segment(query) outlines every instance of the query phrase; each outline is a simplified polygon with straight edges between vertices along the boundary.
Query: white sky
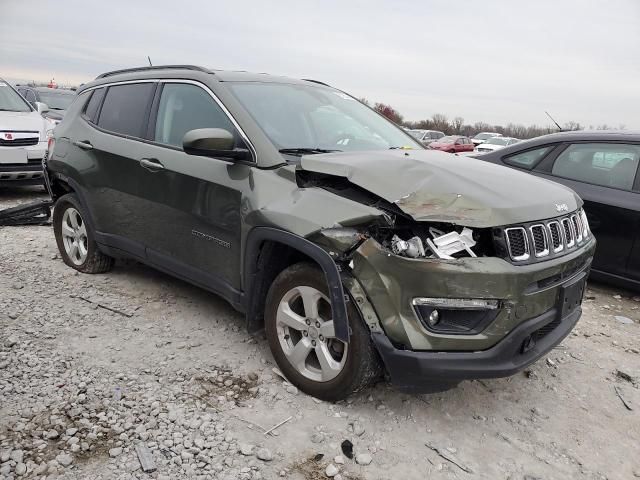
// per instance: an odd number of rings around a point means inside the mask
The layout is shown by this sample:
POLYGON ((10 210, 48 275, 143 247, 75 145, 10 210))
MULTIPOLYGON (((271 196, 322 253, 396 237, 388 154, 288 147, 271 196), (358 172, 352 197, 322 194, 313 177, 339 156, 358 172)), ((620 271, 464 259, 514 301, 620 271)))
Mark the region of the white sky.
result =
POLYGON ((190 63, 216 68, 245 70, 321 80, 360 97, 391 104, 409 120, 419 120, 437 113, 464 117, 465 122, 548 124, 544 111, 548 109, 559 122, 576 121, 586 125, 609 125, 640 129, 640 0, 457 0, 389 1, 375 0, 273 0, 269 1, 161 0, 0 0, 0 77, 10 80, 47 80, 53 77, 59 82, 86 82, 103 71, 147 64, 147 54, 155 64, 190 63))

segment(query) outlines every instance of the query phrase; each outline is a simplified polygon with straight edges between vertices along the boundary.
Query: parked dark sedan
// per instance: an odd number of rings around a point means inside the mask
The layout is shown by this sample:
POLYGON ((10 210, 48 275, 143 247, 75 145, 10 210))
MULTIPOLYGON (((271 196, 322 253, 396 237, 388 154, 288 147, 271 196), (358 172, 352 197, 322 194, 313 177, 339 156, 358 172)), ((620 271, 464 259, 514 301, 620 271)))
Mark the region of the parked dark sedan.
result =
POLYGON ((494 152, 474 156, 479 159, 530 172, 535 175, 561 183, 573 189, 583 198, 589 223, 598 243, 592 269, 592 277, 640 291, 640 174, 638 169, 640 153, 640 132, 616 131, 582 131, 556 133, 525 141, 494 152))

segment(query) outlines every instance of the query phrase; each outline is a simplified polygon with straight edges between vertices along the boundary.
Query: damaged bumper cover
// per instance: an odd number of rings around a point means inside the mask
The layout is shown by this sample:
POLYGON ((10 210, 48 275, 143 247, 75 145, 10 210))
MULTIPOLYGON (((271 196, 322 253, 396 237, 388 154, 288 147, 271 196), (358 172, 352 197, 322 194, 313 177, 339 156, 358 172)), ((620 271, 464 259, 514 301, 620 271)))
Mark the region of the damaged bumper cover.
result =
POLYGON ((360 242, 350 255, 349 274, 356 278, 360 292, 347 285, 371 331, 372 338, 385 365, 392 383, 402 389, 415 392, 432 392, 447 389, 466 379, 505 377, 522 370, 548 352, 571 332, 581 314, 580 305, 596 242, 592 240, 581 248, 564 257, 530 265, 514 265, 500 258, 414 259, 394 255, 370 237, 360 242), (428 299, 439 301, 450 299, 455 308, 485 308, 490 314, 480 327, 465 333, 432 331, 420 315, 415 304, 428 299), (569 311, 564 308, 566 291, 572 291, 573 306, 569 311))
POLYGON ((385 334, 379 333, 372 334, 375 345, 382 358, 392 383, 402 390, 418 393, 425 393, 444 390, 454 386, 462 380, 471 379, 506 377, 517 373, 536 361, 558 344, 572 331, 582 313, 579 307, 569 315, 557 321, 558 311, 554 308, 544 314, 528 320, 518 326, 500 342, 487 350, 472 352, 420 352, 397 349, 385 334), (532 336, 554 322, 559 324, 527 349, 525 348, 532 336))

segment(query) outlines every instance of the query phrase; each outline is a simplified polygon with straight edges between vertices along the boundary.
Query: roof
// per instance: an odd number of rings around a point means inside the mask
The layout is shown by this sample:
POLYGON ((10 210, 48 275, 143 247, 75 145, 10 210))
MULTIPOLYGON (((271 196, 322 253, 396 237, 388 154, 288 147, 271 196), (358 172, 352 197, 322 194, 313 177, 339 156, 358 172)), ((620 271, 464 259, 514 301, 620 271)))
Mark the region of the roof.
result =
POLYGON ((243 71, 229 71, 219 70, 193 65, 161 65, 159 66, 146 66, 129 68, 106 72, 98 76, 95 80, 84 85, 79 89, 82 90, 96 85, 118 81, 123 81, 140 79, 161 78, 169 76, 178 75, 183 78, 187 78, 198 75, 214 75, 218 81, 225 82, 250 82, 304 84, 309 84, 309 82, 322 86, 329 86, 320 81, 309 79, 297 79, 280 76, 271 75, 266 73, 255 73, 243 71))

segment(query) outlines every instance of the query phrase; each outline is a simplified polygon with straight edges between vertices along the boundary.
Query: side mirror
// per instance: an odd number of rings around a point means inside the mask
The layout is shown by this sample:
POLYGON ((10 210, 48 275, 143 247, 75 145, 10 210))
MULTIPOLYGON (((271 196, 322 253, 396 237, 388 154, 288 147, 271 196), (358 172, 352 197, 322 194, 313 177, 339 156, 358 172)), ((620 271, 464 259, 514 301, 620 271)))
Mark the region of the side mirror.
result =
POLYGON ((40 102, 35 102, 35 107, 39 114, 40 113, 41 114, 49 111, 49 108, 47 104, 40 102))
POLYGON ((247 160, 251 158, 249 150, 242 148, 235 148, 235 138, 232 133, 227 130, 218 128, 204 128, 191 130, 186 133, 183 138, 183 149, 187 154, 194 155, 207 156, 216 158, 221 157, 236 160, 247 160))

